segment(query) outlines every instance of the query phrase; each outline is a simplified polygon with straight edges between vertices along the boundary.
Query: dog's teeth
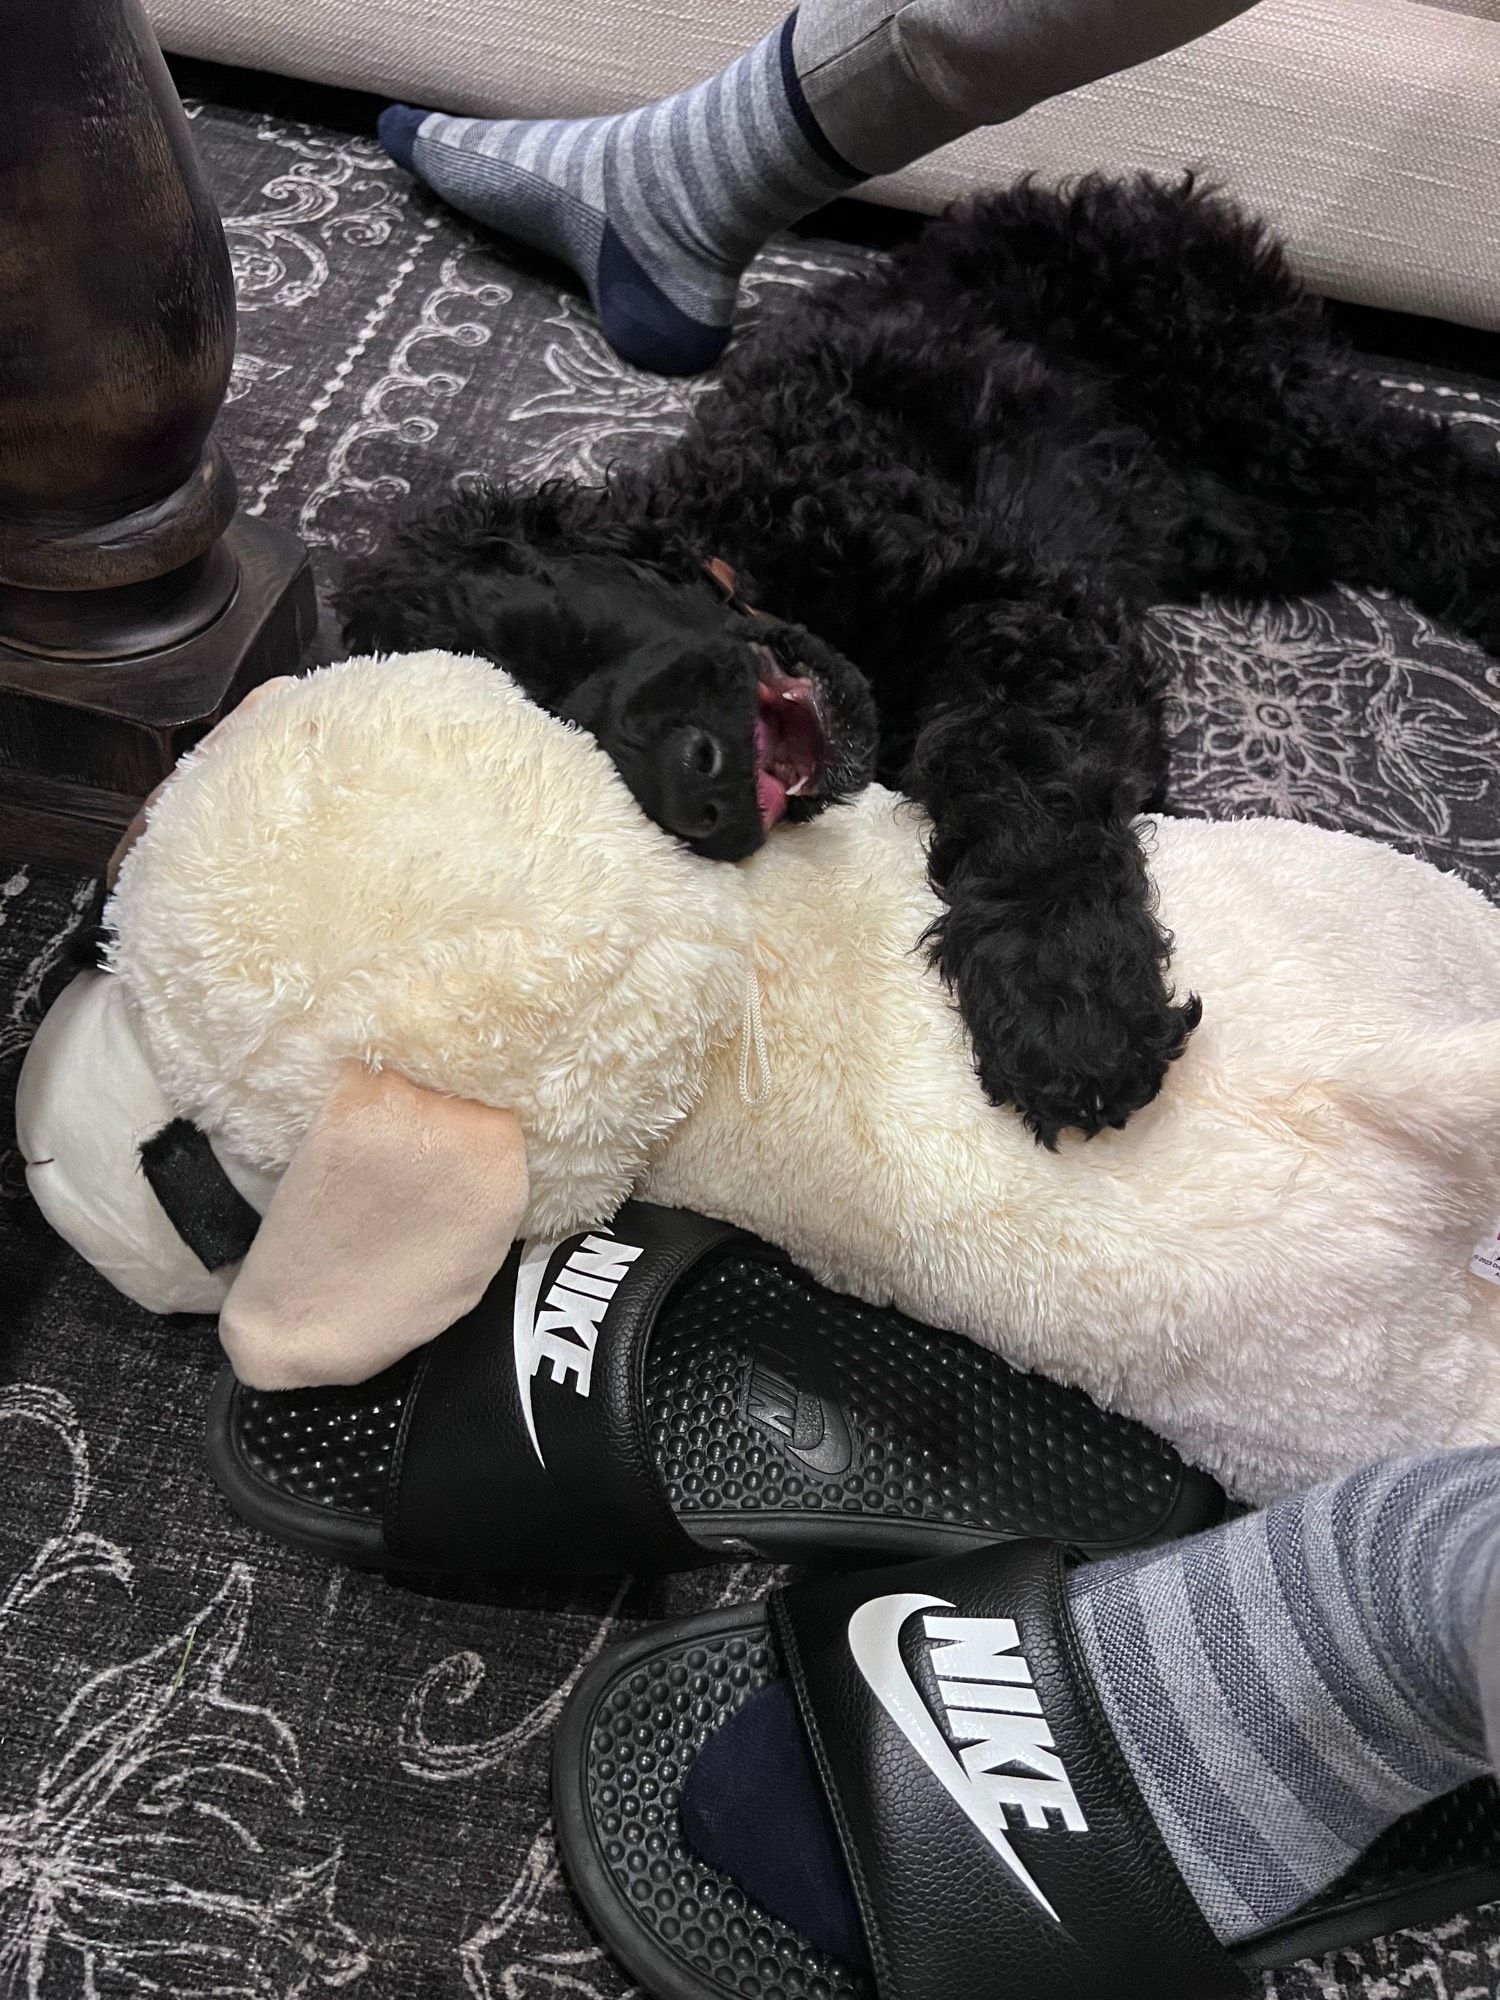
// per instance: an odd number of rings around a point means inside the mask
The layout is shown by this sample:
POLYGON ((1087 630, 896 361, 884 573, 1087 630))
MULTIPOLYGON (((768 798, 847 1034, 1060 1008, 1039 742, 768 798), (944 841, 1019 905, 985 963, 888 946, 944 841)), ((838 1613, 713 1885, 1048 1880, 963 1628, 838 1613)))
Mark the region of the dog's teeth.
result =
POLYGON ((805 792, 809 779, 804 775, 797 778, 795 782, 787 787, 787 797, 800 796, 805 792))

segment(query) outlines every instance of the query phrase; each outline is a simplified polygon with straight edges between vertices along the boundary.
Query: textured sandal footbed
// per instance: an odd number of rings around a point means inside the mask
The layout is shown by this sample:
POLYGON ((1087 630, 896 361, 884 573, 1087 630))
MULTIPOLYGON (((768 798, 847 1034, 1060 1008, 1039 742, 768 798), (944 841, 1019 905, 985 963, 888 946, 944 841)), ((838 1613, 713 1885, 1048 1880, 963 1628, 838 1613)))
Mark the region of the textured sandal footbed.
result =
MULTIPOLYGON (((833 1293, 757 1246, 739 1243, 691 1270, 661 1308, 645 1353, 644 1394, 657 1466, 672 1509, 708 1559, 734 1553, 797 1561, 933 1553, 1010 1535, 1042 1536, 1096 1554, 1186 1534, 1220 1517, 1219 1490, 1144 1428, 1099 1410, 1083 1393, 1014 1369, 973 1343, 833 1293)), ((293 1544, 369 1567, 385 1564, 381 1513, 404 1403, 418 1360, 415 1356, 360 1387, 260 1394, 221 1379, 209 1416, 210 1466, 239 1513, 293 1544)))
MULTIPOLYGON (((564 1865, 591 1925, 631 1975, 657 2000, 698 2000, 731 1992, 746 2000, 874 2000, 869 1977, 817 1952, 790 1927, 757 1907, 735 1883, 693 1855, 680 1834, 677 1804, 686 1774, 702 1745, 758 1687, 779 1676, 779 1662, 762 1606, 687 1619, 614 1646, 585 1672, 561 1717, 552 1774, 554 1818, 564 1865)), ((1281 1966, 1418 1923, 1435 1923, 1500 1894, 1500 1791, 1487 1779, 1466 1786, 1397 1822, 1342 1879, 1285 1924, 1235 1954, 1249 1970, 1281 1966)))

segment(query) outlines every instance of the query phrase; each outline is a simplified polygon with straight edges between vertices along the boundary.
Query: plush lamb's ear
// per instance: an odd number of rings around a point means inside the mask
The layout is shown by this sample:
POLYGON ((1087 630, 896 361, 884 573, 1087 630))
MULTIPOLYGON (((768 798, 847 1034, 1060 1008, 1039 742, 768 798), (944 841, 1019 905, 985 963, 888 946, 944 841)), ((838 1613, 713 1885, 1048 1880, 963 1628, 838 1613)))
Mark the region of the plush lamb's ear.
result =
POLYGON ((340 1086, 296 1150, 220 1313, 220 1337, 238 1378, 255 1389, 276 1390, 364 1381, 443 1331, 476 1304, 506 1256, 528 1201, 528 1178, 523 1137, 514 1114, 426 1091, 393 1072, 375 1072, 350 1061, 340 1086))

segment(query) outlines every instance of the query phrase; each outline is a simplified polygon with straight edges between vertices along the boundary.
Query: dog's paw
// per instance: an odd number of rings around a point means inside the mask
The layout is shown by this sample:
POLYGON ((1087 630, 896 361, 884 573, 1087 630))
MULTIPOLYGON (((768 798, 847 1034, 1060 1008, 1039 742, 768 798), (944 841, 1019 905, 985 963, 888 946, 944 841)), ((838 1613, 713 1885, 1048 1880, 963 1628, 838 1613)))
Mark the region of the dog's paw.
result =
POLYGON ((973 1041, 975 1068, 992 1103, 1016 1108, 1034 1137, 1051 1150, 1066 1130, 1090 1137, 1107 1128, 1118 1128, 1159 1094, 1169 1064, 1180 1055, 1202 1015, 1196 995, 1178 1003, 1168 992, 1155 959, 1129 977, 1123 967, 1096 968, 1093 981, 1082 967, 1065 983, 1017 983, 1014 972, 1003 987, 977 987, 971 975, 956 980, 959 1002, 973 1041))
POLYGON ((1064 1131, 1075 1130, 1090 1138, 1106 1128, 1118 1129, 1159 1094, 1169 1064, 1179 1056, 1201 1016, 1201 1003, 1192 995, 1184 1004, 1168 1004, 1148 1019, 1110 1023, 1093 1051, 1086 1047, 1091 1021, 1072 1029, 1063 1021, 1056 1036, 1042 1036, 1030 1052, 1028 1065, 1010 1077, 1003 1101, 981 1069, 981 1080, 993 1100, 1012 1102, 1037 1141, 1052 1150, 1064 1131), (1123 1050, 1118 1047, 1121 1033, 1134 1033, 1139 1040, 1123 1050))

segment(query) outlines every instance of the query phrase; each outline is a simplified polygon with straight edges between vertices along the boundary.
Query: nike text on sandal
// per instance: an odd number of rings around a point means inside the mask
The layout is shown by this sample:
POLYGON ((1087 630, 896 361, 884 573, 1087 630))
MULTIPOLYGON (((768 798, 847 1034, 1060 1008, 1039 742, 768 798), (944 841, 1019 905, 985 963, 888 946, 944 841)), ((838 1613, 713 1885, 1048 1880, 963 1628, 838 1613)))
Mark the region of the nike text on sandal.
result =
POLYGON ((1216 1941, 1173 1864, 1100 1707, 1066 1603, 1061 1552, 1047 1544, 1018 1542, 900 1568, 801 1582, 760 1604, 674 1622, 607 1650, 582 1676, 562 1715, 553 1759, 553 1807, 564 1866, 595 1930, 653 2000, 703 2000, 728 1993, 756 2000, 1009 2000, 1016 1994, 1043 2000, 1206 2000, 1261 1992, 1257 1972, 1450 1915, 1500 1894, 1500 1795, 1489 1779, 1469 1785, 1398 1822, 1342 1880, 1277 1929, 1228 1950, 1216 1941), (776 1678, 789 1680, 853 1885, 871 1972, 823 1955, 690 1850, 677 1824, 681 1786, 701 1747, 755 1691, 776 1678))
POLYGON ((469 1572, 671 1570, 737 1555, 833 1564, 951 1553, 999 1538, 1039 1534, 1095 1554, 1174 1538, 1217 1520, 1224 1504, 1218 1487, 1140 1426, 1101 1411, 1082 1393, 1016 1370, 977 1345, 828 1291, 763 1242, 698 1216, 632 1202, 605 1229, 518 1247, 474 1312, 388 1373, 355 1388, 255 1393, 223 1372, 211 1400, 207 1445, 214 1478, 243 1518, 294 1545, 370 1568, 469 1572))

